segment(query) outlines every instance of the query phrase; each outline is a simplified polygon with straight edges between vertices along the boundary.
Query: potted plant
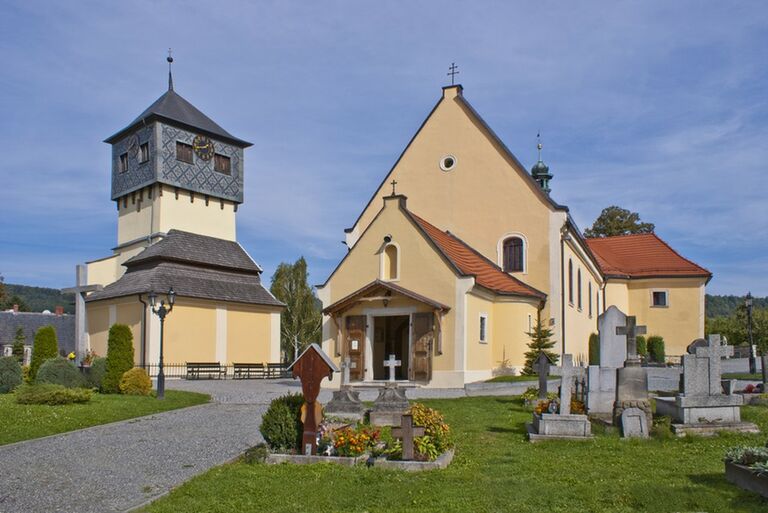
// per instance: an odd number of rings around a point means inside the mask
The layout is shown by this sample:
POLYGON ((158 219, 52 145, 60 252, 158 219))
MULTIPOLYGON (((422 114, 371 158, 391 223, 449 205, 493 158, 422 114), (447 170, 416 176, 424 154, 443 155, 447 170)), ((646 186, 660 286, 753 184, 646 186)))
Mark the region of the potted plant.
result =
POLYGON ((757 493, 764 497, 768 498, 768 448, 764 447, 740 447, 729 448, 724 458, 726 479, 740 488, 757 493))

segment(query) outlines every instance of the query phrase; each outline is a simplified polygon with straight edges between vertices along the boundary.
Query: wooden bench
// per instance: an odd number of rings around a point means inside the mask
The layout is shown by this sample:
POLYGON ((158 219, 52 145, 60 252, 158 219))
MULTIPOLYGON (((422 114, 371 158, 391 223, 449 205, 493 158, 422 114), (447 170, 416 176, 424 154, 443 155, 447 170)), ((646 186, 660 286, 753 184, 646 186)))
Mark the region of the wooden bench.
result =
POLYGON ((262 379, 266 378, 266 370, 263 363, 233 363, 233 379, 262 379))
POLYGON ((269 379, 284 378, 288 378, 292 377, 290 372, 288 372, 286 364, 281 363, 267 363, 267 373, 266 377, 269 379))
POLYGON ((226 377, 226 366, 222 366, 220 362, 186 362, 186 379, 190 380, 197 379, 221 379, 226 377))

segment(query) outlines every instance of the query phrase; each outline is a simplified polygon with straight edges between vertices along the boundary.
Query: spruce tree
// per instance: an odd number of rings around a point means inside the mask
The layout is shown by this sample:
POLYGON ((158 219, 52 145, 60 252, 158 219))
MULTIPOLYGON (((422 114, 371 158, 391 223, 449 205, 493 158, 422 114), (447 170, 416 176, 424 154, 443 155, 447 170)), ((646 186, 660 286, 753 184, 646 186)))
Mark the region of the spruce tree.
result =
POLYGON ((102 385, 103 392, 108 393, 120 393, 119 385, 124 373, 134 367, 134 359, 133 336, 129 327, 124 324, 113 324, 109 330, 107 355, 106 360, 106 370, 102 385))
POLYGON ((54 358, 58 355, 58 345, 56 332, 53 326, 46 326, 39 329, 36 334, 34 339, 31 363, 30 366, 30 379, 34 381, 36 377, 39 368, 43 362, 49 359, 54 358))
POLYGON ((553 332, 542 324, 541 318, 539 318, 532 332, 528 332, 527 334, 531 340, 528 344, 529 351, 525 352, 525 365, 522 373, 526 375, 531 375, 536 374, 535 363, 538 358, 540 353, 545 353, 552 363, 557 363, 559 357, 557 353, 551 351, 555 344, 551 339, 553 332))
POLYGON ((23 364, 24 356, 24 347, 26 339, 23 329, 24 328, 18 327, 17 328, 12 349, 12 355, 17 359, 20 364, 23 364))

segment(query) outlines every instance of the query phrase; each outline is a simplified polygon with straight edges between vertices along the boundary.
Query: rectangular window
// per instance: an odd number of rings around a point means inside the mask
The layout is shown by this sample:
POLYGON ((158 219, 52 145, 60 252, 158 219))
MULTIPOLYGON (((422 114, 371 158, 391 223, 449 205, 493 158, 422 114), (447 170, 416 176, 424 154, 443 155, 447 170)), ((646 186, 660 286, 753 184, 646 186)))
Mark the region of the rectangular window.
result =
POLYGON ((232 174, 231 173, 231 159, 226 156, 218 154, 214 154, 214 171, 228 175, 232 174))
POLYGON ((667 291, 652 291, 652 307, 668 307, 668 298, 667 291))
POLYGON ((140 145, 139 152, 139 161, 140 163, 144 163, 148 161, 149 159, 149 143, 145 143, 140 145))
POLYGON ((193 163, 193 149, 192 145, 191 145, 176 141, 176 159, 183 162, 189 163, 193 163))
POLYGON ((484 343, 487 342, 487 315, 482 314, 484 315, 480 315, 480 342, 484 343))
POLYGON ((123 173, 128 171, 128 153, 124 153, 119 156, 119 173, 123 173))

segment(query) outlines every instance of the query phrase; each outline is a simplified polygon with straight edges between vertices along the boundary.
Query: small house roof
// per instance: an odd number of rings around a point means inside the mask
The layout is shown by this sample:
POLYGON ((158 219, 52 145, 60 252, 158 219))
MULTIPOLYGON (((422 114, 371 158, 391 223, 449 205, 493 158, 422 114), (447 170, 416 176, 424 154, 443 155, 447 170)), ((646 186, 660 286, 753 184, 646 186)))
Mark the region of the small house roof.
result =
POLYGON ((317 343, 311 343, 290 365, 287 370, 291 370, 296 362, 300 360, 305 354, 311 350, 316 352, 320 356, 333 372, 339 372, 339 369, 329 356, 327 355, 317 343))

